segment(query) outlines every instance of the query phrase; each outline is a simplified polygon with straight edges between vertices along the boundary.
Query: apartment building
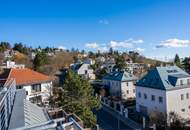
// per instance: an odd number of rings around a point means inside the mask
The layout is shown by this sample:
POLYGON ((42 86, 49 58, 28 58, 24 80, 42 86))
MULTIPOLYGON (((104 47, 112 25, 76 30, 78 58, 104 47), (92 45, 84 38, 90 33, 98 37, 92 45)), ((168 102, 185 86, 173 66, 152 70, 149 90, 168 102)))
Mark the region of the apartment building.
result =
POLYGON ((136 111, 144 115, 149 115, 153 112, 159 112, 165 114, 169 114, 170 112, 174 112, 176 113, 183 118, 189 118, 190 116, 190 75, 181 69, 176 66, 172 66, 168 67, 155 67, 157 68, 151 70, 141 79, 136 83, 136 111))

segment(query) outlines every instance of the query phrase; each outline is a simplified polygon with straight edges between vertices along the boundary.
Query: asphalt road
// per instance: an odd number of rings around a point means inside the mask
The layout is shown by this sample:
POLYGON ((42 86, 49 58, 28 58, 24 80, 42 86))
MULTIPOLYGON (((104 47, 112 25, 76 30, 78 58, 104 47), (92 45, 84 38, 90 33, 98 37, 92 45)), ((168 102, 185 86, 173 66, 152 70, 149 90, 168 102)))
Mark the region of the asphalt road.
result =
POLYGON ((100 130, 118 130, 118 125, 119 124, 119 128, 120 126, 119 130, 131 130, 131 129, 120 121, 119 123, 118 122, 117 118, 116 118, 109 113, 102 109, 100 109, 100 110, 96 112, 97 117, 97 121, 100 128, 100 130))

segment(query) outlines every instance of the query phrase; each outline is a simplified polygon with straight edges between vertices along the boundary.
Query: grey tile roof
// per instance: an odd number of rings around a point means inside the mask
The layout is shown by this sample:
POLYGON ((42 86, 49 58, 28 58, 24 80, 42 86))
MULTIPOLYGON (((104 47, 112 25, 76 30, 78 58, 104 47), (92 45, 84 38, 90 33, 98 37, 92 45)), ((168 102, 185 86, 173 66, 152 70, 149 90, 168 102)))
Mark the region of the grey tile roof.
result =
POLYGON ((49 119, 46 115, 42 108, 30 102, 25 99, 26 95, 25 94, 25 90, 23 89, 21 90, 17 90, 14 104, 11 116, 10 121, 9 129, 13 129, 26 126, 29 126, 42 123, 48 121, 49 119))
POLYGON ((114 72, 113 72, 103 77, 103 79, 111 80, 122 81, 128 81, 137 80, 137 77, 136 77, 132 74, 128 72, 124 71, 116 71, 114 72))
POLYGON ((152 88, 166 90, 174 89, 178 86, 176 86, 177 79, 181 78, 185 78, 189 77, 190 79, 190 75, 178 67, 176 66, 170 66, 166 67, 156 67, 156 68, 151 70, 141 79, 135 84, 138 86, 152 88))

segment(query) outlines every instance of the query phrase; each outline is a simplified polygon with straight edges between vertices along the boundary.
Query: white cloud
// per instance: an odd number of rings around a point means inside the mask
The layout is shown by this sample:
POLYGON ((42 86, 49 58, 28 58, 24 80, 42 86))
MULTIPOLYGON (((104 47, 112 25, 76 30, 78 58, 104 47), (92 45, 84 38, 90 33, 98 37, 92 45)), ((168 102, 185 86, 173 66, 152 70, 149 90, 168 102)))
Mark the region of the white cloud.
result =
POLYGON ((134 49, 138 52, 144 52, 146 50, 142 48, 137 47, 139 48, 134 49))
POLYGON ((88 48, 95 49, 99 48, 99 45, 95 42, 93 43, 87 43, 85 46, 88 48))
POLYGON ((58 49, 62 50, 66 50, 66 47, 62 46, 59 46, 58 49))
POLYGON ((144 41, 142 39, 136 40, 131 39, 131 42, 134 43, 138 44, 139 43, 143 43, 144 41))
MULTIPOLYGON (((129 49, 137 47, 137 45, 144 42, 143 40, 139 39, 140 40, 135 40, 131 38, 131 39, 126 40, 122 41, 117 41, 113 40, 108 43, 104 44, 106 43, 102 44, 102 43, 100 44, 96 42, 88 43, 84 46, 87 48, 92 49, 99 50, 103 52, 108 51, 111 46, 113 49, 122 49, 131 48, 129 49)), ((137 51, 141 52, 145 50, 141 48, 137 48, 137 51)))
POLYGON ((115 48, 113 49, 120 48, 131 48, 134 46, 132 44, 126 41, 119 41, 121 42, 115 41, 110 41, 109 46, 110 47, 115 48))
POLYGON ((108 25, 109 23, 109 21, 105 19, 99 20, 99 23, 102 24, 108 25))
POLYGON ((170 39, 163 41, 161 41, 161 43, 155 47, 157 48, 170 47, 175 48, 184 47, 188 47, 190 45, 190 41, 188 40, 184 40, 173 38, 175 39, 170 39))
POLYGON ((109 46, 110 47, 115 48, 113 49, 118 48, 133 48, 135 44, 143 43, 144 41, 140 39, 138 40, 133 40, 132 38, 127 40, 121 41, 110 41, 109 46))
POLYGON ((105 52, 109 50, 109 48, 105 46, 102 46, 96 49, 99 50, 101 52, 105 52))

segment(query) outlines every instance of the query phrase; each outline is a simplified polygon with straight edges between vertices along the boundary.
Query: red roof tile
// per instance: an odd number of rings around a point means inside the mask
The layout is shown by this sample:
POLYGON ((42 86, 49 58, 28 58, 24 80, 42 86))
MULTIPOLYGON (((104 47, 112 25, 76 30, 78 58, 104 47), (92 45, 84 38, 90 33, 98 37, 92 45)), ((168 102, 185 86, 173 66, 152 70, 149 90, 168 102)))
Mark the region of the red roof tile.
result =
POLYGON ((14 78, 16 81, 17 86, 22 85, 32 84, 45 82, 54 80, 48 76, 45 75, 40 73, 27 68, 23 68, 21 69, 11 69, 10 74, 9 72, 9 77, 7 78, 14 78))

